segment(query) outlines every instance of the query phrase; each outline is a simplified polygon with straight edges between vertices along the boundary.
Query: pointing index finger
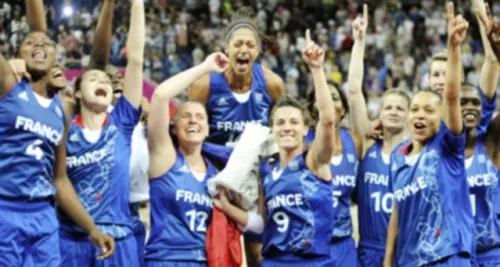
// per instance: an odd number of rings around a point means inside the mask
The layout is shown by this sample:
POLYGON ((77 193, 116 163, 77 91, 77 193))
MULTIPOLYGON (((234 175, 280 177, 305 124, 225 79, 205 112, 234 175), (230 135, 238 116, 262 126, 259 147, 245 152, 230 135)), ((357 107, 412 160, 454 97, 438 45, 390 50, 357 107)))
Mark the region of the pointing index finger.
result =
POLYGON ((448 5, 448 20, 454 20, 454 7, 453 2, 449 2, 448 5))
POLYGON ((368 19, 368 9, 367 4, 364 4, 363 7, 363 19, 366 23, 368 19))
POLYGON ((306 31, 306 42, 308 46, 311 42, 310 31, 308 28, 306 31))

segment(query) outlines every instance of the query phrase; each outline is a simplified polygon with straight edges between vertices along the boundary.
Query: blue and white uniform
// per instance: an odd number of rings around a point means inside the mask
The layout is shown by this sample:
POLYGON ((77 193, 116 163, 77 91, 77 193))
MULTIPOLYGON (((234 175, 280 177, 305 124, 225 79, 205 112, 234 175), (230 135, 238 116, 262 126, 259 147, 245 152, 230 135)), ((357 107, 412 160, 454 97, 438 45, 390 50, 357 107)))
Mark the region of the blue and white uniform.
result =
POLYGON ((445 123, 441 122, 439 132, 428 140, 420 154, 408 157, 409 145, 399 145, 391 156, 390 185, 398 212, 398 235, 396 247, 396 261, 399 267, 432 265, 437 266, 470 266, 470 257, 474 245, 473 222, 472 211, 469 197, 469 188, 466 177, 464 163, 465 133, 457 136, 450 132, 445 123))
MULTIPOLYGON (((352 223, 352 219, 350 211, 352 195, 356 186, 356 178, 359 159, 354 140, 348 130, 340 129, 340 136, 343 150, 341 155, 332 157, 330 166, 333 178, 332 179, 333 188, 332 192, 334 213, 333 217, 334 225, 332 229, 331 250, 330 254, 334 261, 333 266, 357 266, 357 254, 355 242, 352 236, 353 228, 352 223)), ((308 144, 314 140, 314 130, 310 129, 305 139, 308 144)))
POLYGON ((28 82, 22 81, 0 99, 0 130, 1 134, 0 139, 0 209, 2 215, 0 219, 0 266, 59 266, 60 262, 59 241, 59 225, 53 205, 53 199, 55 195, 54 174, 56 151, 62 140, 65 122, 63 108, 58 95, 50 100, 37 96, 28 82))
POLYGON ((130 189, 130 166, 131 140, 133 129, 138 123, 141 111, 133 106, 125 97, 121 97, 113 110, 108 116, 101 129, 95 133, 83 128, 83 124, 80 116, 76 116, 69 130, 67 145, 67 173, 83 206, 94 220, 99 230, 115 239, 116 245, 115 255, 105 261, 97 260, 96 255, 98 249, 89 241, 87 236, 64 212, 60 210, 61 230, 61 247, 65 248, 63 255, 63 266, 93 266, 93 264, 114 264, 118 266, 138 266, 137 244, 132 233, 132 222, 129 209, 130 189))
POLYGON ((358 266, 369 267, 382 266, 385 255, 386 239, 389 221, 393 206, 393 197, 392 193, 389 189, 389 168, 390 156, 383 153, 383 141, 376 141, 366 152, 358 170, 357 181, 356 199, 358 206, 358 215, 360 239, 358 247, 358 266))
POLYGON ((150 180, 151 226, 150 237, 146 245, 145 260, 148 267, 184 266, 191 267, 206 266, 207 259, 205 250, 207 229, 212 217, 212 199, 208 193, 207 181, 217 174, 217 170, 209 161, 205 160, 208 166, 206 174, 199 174, 191 171, 182 153, 177 150, 177 161, 164 175, 150 180))
POLYGON ((262 172, 267 174, 262 181, 262 185, 264 196, 266 216, 266 222, 263 235, 263 247, 262 254, 264 258, 261 266, 331 266, 330 247, 330 237, 333 226, 333 220, 327 219, 333 217, 332 196, 332 184, 317 177, 305 166, 305 153, 299 155, 290 162, 283 170, 279 171, 279 158, 271 167, 269 161, 264 162, 263 169, 269 169, 262 172))

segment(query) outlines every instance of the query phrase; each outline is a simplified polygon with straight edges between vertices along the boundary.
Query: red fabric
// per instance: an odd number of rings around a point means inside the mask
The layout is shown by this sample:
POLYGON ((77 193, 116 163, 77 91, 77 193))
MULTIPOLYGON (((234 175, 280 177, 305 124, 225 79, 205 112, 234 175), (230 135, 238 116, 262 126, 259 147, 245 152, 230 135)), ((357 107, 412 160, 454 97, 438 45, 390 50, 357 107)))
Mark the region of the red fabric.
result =
MULTIPOLYGON (((73 124, 77 125, 83 128, 84 128, 82 116, 81 118, 81 114, 76 114, 78 115, 75 115, 73 122, 73 124)), ((108 121, 109 119, 107 115, 104 121, 101 126, 102 127, 104 127, 108 121)))
POLYGON ((241 238, 241 233, 237 226, 234 222, 228 220, 224 214, 218 209, 214 208, 212 214, 212 219, 207 231, 206 240, 206 244, 207 262, 209 267, 240 267, 242 264, 242 250, 240 238, 241 238))

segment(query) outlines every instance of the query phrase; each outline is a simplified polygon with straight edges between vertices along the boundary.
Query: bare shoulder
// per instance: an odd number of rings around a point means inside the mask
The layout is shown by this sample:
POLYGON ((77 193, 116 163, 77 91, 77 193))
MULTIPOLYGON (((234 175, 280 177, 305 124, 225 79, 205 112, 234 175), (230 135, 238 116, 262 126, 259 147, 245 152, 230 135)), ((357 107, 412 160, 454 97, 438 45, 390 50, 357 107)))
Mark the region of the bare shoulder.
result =
POLYGON ((273 101, 275 101, 284 95, 285 91, 284 87, 284 83, 281 77, 269 69, 264 67, 262 67, 263 72, 266 83, 266 86, 268 90, 270 96, 273 101))
POLYGON ((210 74, 205 74, 207 75, 204 75, 193 83, 188 91, 188 99, 191 100, 200 102, 205 104, 208 102, 210 87, 210 74))

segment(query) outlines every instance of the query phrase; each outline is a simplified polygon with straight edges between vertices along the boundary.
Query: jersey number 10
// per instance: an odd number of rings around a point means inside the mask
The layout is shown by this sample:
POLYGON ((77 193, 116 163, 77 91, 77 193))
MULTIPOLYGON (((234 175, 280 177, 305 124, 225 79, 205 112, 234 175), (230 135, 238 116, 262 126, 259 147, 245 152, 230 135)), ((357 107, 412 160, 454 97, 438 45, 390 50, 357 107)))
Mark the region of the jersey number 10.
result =
POLYGON ((381 198, 381 192, 374 192, 369 196, 375 200, 374 206, 375 212, 380 212, 381 208, 385 213, 391 213, 392 211, 393 199, 393 195, 392 193, 388 193, 384 194, 381 198))

